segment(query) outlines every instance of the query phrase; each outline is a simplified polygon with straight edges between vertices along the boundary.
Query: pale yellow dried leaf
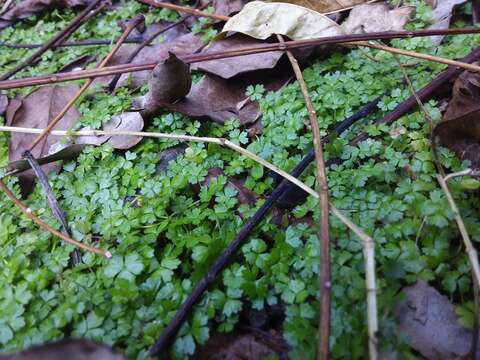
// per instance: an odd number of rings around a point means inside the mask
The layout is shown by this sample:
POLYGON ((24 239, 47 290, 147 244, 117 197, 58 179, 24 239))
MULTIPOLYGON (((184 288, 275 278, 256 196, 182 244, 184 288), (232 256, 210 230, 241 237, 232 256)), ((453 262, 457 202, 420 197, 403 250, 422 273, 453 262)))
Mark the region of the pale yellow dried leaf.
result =
POLYGON ((393 9, 389 9, 388 5, 384 4, 365 4, 354 8, 345 22, 341 25, 344 31, 349 34, 358 33, 363 33, 389 31, 399 31, 404 29, 404 27, 408 21, 412 8, 410 7, 402 7, 393 9))
POLYGON ((223 29, 222 34, 229 32, 239 32, 255 38, 264 40, 275 34, 280 34, 288 37, 293 40, 298 40, 341 35, 345 34, 339 25, 327 17, 313 10, 287 3, 253 1, 244 6, 242 11, 228 20, 223 29))

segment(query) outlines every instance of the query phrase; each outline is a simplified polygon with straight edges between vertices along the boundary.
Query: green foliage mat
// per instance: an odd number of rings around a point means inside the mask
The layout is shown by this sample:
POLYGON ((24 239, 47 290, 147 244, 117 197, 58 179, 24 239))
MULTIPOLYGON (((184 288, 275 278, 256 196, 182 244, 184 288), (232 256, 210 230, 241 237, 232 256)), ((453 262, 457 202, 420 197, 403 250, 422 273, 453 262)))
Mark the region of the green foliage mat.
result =
MULTIPOLYGON (((236 190, 225 186, 227 177, 246 174, 245 186, 264 197, 272 190, 272 178, 258 164, 218 145, 193 144, 163 171, 155 174, 161 151, 179 143, 147 139, 126 153, 114 152, 106 146, 86 149, 77 160, 65 163, 60 174, 48 176, 75 238, 110 250, 115 256, 109 261, 84 252, 82 266, 68 267, 71 248, 25 219, 4 196, 0 193, 0 348, 9 351, 66 336, 88 337, 113 346, 132 358, 145 359, 149 348, 215 258, 233 238, 247 216, 251 216, 257 208, 237 204, 236 190), (214 167, 221 168, 225 174, 202 186, 208 170, 214 167)), ((367 125, 390 111, 410 94, 397 63, 391 55, 368 49, 334 52, 304 70, 323 133, 381 94, 391 90, 391 95, 382 99, 375 114, 326 146, 326 157, 341 157, 345 162, 331 167, 328 174, 331 200, 367 232, 376 242, 381 342, 385 349, 395 348, 408 358, 410 353, 405 341, 397 336, 391 312, 399 288, 420 278, 430 282, 456 302, 463 324, 472 324, 470 268, 447 202, 436 181, 428 140, 430 128, 419 110, 404 117, 390 127, 367 125), (348 140, 365 129, 372 137, 357 147, 348 146, 348 140), (391 136, 402 127, 407 131, 402 136, 391 136)), ((211 288, 181 330, 172 350, 174 358, 184 358, 215 331, 232 331, 239 318, 239 312, 249 306, 261 310, 268 304, 285 304, 284 336, 293 349, 291 359, 314 359, 318 314, 319 249, 315 226, 286 224, 283 230, 272 224, 270 214, 211 288)), ((230 138, 289 172, 311 146, 312 138, 305 125, 307 114, 297 83, 276 92, 265 93, 261 87, 249 88, 248 95, 260 100, 264 133, 252 141, 234 120, 222 126, 169 113, 158 116, 148 130, 230 138)), ((335 218, 331 217, 333 282, 331 358, 364 359, 367 355, 365 288, 363 260, 360 242, 335 218)), ((73 13, 55 11, 2 31, 0 41, 19 42, 43 42, 72 19, 73 13)), ((129 108, 134 95, 122 88, 114 97, 99 94, 80 105, 82 124, 97 128, 111 116, 129 108)), ((148 9, 130 0, 126 5, 95 18, 76 32, 72 39, 104 38, 115 39, 121 31, 115 22, 148 9)), ((458 59, 480 45, 478 36, 447 37, 442 46, 434 46, 425 38, 392 41, 393 46, 458 59)), ((65 64, 84 54, 105 55, 109 47, 69 47, 46 53, 39 64, 17 75, 26 76, 55 72, 65 64)), ((474 196, 454 180, 451 187, 473 240, 480 241, 479 206, 474 196)), ((418 90, 445 66, 421 61, 406 70, 418 90)), ((58 227, 37 186, 26 202, 43 220, 58 227)), ((312 197, 290 212, 299 219, 309 215, 318 220, 317 202, 312 197)), ((0 72, 32 50, 0 50, 0 72)), ((447 170, 456 171, 468 167, 445 149, 440 149, 441 161, 447 170)), ((416 11, 411 28, 424 28, 429 18, 428 6, 415 1, 416 11)), ((176 19, 178 15, 168 10, 153 10, 146 20, 176 19)), ((8 136, 0 135, 1 165, 6 165, 8 136)), ((441 117, 435 102, 425 105, 435 122, 441 117)), ((311 166, 301 180, 314 187, 314 172, 311 166)), ((9 186, 19 193, 15 179, 8 179, 9 186)), ((416 59, 400 57, 403 63, 417 63, 416 59)))

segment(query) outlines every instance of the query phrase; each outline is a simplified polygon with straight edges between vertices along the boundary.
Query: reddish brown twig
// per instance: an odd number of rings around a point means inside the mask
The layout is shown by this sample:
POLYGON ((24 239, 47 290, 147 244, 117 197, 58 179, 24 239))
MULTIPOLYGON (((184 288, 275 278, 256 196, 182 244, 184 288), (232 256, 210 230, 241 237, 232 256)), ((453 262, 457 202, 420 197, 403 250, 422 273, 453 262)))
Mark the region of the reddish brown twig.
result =
POLYGON ((48 231, 54 235, 73 245, 93 253, 103 256, 107 258, 111 258, 112 254, 108 251, 103 250, 91 247, 87 245, 77 241, 64 234, 63 234, 44 222, 33 213, 31 209, 21 202, 6 185, 0 177, 0 189, 2 189, 10 200, 21 210, 23 214, 42 228, 48 231))
MULTIPOLYGON (((55 46, 56 48, 65 47, 76 47, 85 46, 112 45, 112 40, 96 39, 92 39, 90 40, 82 40, 78 41, 66 42, 59 44, 55 46)), ((0 42, 0 47, 4 47, 14 49, 32 49, 39 48, 43 46, 43 44, 31 44, 27 43, 19 44, 15 44, 4 42, 0 42)), ((133 37, 133 38, 126 39, 124 43, 140 43, 144 40, 140 37, 133 37)))
MULTIPOLYGON (((194 54, 182 56, 182 60, 187 63, 192 63, 260 53, 281 50, 290 50, 298 48, 321 45, 336 44, 359 41, 383 39, 406 38, 424 36, 466 34, 480 33, 480 28, 471 28, 467 29, 448 29, 440 30, 436 29, 412 31, 384 32, 346 35, 304 40, 287 41, 283 44, 276 43, 270 44, 263 44, 219 52, 214 52, 206 54, 194 54)), ((99 77, 138 71, 151 70, 156 66, 156 62, 151 63, 129 64, 125 64, 107 67, 100 69, 92 69, 67 73, 59 73, 15 80, 0 81, 0 90, 4 90, 23 87, 50 84, 93 77, 99 77)))
POLYGON ((100 2, 105 0, 95 0, 90 4, 65 28, 58 33, 48 41, 40 48, 31 55, 24 61, 18 65, 1 76, 0 75, 0 80, 5 80, 9 78, 21 70, 29 66, 49 49, 53 48, 62 42, 72 34, 83 22, 91 12, 100 2))
POLYGON ((216 14, 212 14, 196 9, 177 5, 169 3, 160 2, 152 0, 136 0, 139 2, 158 8, 164 8, 174 10, 180 12, 187 13, 199 17, 203 17, 210 18, 215 20, 224 21, 229 21, 230 17, 222 15, 216 14))
MULTIPOLYGON (((318 235, 320 242, 320 310, 319 333, 319 340, 317 360, 329 360, 329 352, 330 322, 331 293, 331 276, 330 253, 329 222, 329 208, 328 187, 326 170, 317 115, 309 94, 308 89, 297 61, 291 51, 287 50, 286 53, 291 64, 302 93, 307 109, 313 136, 313 146, 315 153, 315 159, 317 174, 317 179, 320 197, 320 231, 318 235)), ((284 44, 284 40, 281 35, 277 35, 279 42, 284 44)))
MULTIPOLYGON (((33 142, 29 145, 28 150, 32 150, 39 142, 47 136, 50 131, 64 116, 68 111, 75 103, 76 101, 85 91, 93 82, 95 78, 89 78, 77 92, 74 96, 48 125, 43 131, 42 133, 37 136, 33 142)), ((127 37, 140 22, 144 21, 143 15, 139 15, 131 20, 128 24, 125 30, 119 38, 116 43, 114 47, 98 66, 97 68, 102 68, 106 66, 119 49, 122 44, 127 37)))

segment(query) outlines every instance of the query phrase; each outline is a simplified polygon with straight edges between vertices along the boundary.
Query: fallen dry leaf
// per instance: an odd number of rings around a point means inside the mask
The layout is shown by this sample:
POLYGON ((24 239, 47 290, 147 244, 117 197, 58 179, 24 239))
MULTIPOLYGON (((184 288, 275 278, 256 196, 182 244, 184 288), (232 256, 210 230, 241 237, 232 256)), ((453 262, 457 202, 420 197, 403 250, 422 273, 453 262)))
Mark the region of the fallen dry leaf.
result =
POLYGON ((224 36, 229 32, 239 32, 255 38, 264 40, 275 34, 279 34, 287 36, 291 39, 295 40, 316 38, 330 36, 342 35, 343 31, 340 26, 329 18, 315 11, 296 5, 285 3, 267 3, 259 1, 254 1, 246 4, 242 11, 227 21, 223 28, 221 35, 224 36))
MULTIPOLYGON (((284 53, 281 51, 274 51, 264 53, 214 60, 196 63, 192 65, 192 70, 198 70, 217 75, 225 79, 228 79, 236 75, 246 72, 263 69, 271 69, 275 67, 284 53)), ((263 43, 262 41, 240 34, 236 34, 227 38, 212 42, 210 46, 201 53, 206 54, 213 52, 220 52, 237 48, 246 47, 263 43)))
POLYGON ((464 328, 459 324, 453 304, 450 303, 447 297, 442 295, 435 289, 422 281, 418 281, 415 285, 409 286, 403 289, 402 293, 405 295, 405 299, 398 304, 394 311, 399 330, 406 335, 412 348, 418 351, 425 357, 430 360, 442 360, 465 359, 469 353, 472 339, 472 331, 464 328))
POLYGON ((76 71, 80 70, 85 69, 86 65, 87 65, 95 60, 96 58, 95 56, 87 55, 83 55, 69 63, 60 68, 58 72, 60 73, 63 72, 67 72, 76 71))
POLYGON ((158 63, 153 70, 150 75, 148 83, 149 90, 146 95, 139 98, 134 101, 134 107, 143 109, 142 115, 147 116, 151 116, 155 114, 166 104, 172 103, 186 96, 190 91, 192 81, 190 71, 190 66, 181 61, 175 54, 169 53, 169 57, 158 63))
MULTIPOLYGON (((428 29, 449 29, 450 21, 454 7, 464 3, 468 0, 437 0, 432 6, 433 9, 432 14, 432 25, 429 26, 428 29)), ((434 44, 440 44, 444 36, 440 35, 436 36, 430 36, 431 39, 434 44)))
MULTIPOLYGON (((66 86, 46 86, 32 92, 22 100, 11 101, 7 109, 7 125, 20 127, 35 128, 45 128, 49 123, 63 108, 74 95, 78 91, 78 87, 74 85, 66 86)), ((35 138, 38 134, 32 134, 12 133, 10 138, 9 151, 9 158, 10 162, 22 159, 22 154, 35 138)), ((65 115, 62 120, 53 128, 56 130, 67 130, 74 124, 79 117, 79 113, 73 106, 65 115)), ((50 146, 57 140, 52 136, 48 136, 31 151, 35 158, 39 158, 46 155, 50 146)), ((23 172, 19 178, 24 191, 28 192, 33 184, 34 176, 32 171, 23 172)), ((59 168, 54 164, 50 164, 43 167, 45 173, 59 168)))
POLYGON ((348 8, 365 3, 367 0, 270 0, 273 2, 283 2, 297 5, 311 9, 316 11, 320 13, 326 13, 343 9, 348 8))
POLYGON ((89 4, 92 0, 25 0, 20 2, 12 8, 0 16, 0 30, 11 25, 18 20, 24 19, 50 8, 69 8, 77 6, 85 6, 89 4))
MULTIPOLYGON (((118 116, 113 116, 111 120, 104 125, 103 129, 106 131, 128 131, 137 132, 142 131, 144 126, 144 122, 142 116, 137 112, 125 112, 118 116)), ((110 136, 108 140, 112 147, 116 149, 128 149, 138 144, 142 140, 142 136, 124 136, 121 135, 117 136, 110 136)))
POLYGON ((290 77, 289 73, 285 71, 278 71, 274 77, 271 72, 264 71, 261 73, 240 75, 231 80, 226 80, 214 75, 206 75, 196 84, 192 88, 189 94, 182 100, 174 104, 166 106, 169 110, 179 112, 188 116, 195 117, 207 117, 222 124, 229 119, 235 118, 239 120, 241 124, 253 123, 260 115, 258 103, 249 100, 245 93, 247 86, 254 84, 263 84, 266 90, 278 90, 289 81, 290 77))
POLYGON ((106 345, 96 343, 90 340, 84 339, 64 339, 58 341, 35 346, 17 353, 0 355, 0 359, 8 360, 12 359, 19 360, 61 360, 65 359, 76 360, 91 360, 95 359, 100 360, 124 360, 124 357, 106 345))
POLYGON ((389 31, 397 31, 402 30, 408 21, 412 8, 410 7, 402 7, 390 9, 387 4, 365 4, 354 8, 345 22, 343 22, 341 26, 344 31, 349 34, 358 33, 363 33, 389 31))
MULTIPOLYGON (((195 35, 189 33, 169 41, 167 37, 164 43, 145 47, 139 53, 133 60, 131 63, 134 64, 148 62, 156 62, 161 61, 167 58, 169 53, 170 52, 180 56, 193 53, 202 47, 203 45, 201 38, 195 35)), ((116 87, 120 87, 129 84, 132 88, 136 88, 145 84, 148 80, 151 71, 141 71, 136 73, 122 75, 119 80, 116 87)), ((117 54, 112 60, 111 65, 123 64, 136 47, 137 46, 128 44, 121 47, 121 48, 117 54)), ((105 79, 101 80, 101 84, 109 83, 113 77, 105 77, 105 79)))
POLYGON ((9 100, 7 96, 5 95, 0 95, 0 116, 4 116, 6 113, 9 102, 9 100))
POLYGON ((434 133, 439 139, 441 144, 453 150, 461 160, 471 160, 473 168, 480 168, 480 74, 464 71, 457 79, 454 84, 452 98, 444 115, 442 121, 434 128, 434 133))

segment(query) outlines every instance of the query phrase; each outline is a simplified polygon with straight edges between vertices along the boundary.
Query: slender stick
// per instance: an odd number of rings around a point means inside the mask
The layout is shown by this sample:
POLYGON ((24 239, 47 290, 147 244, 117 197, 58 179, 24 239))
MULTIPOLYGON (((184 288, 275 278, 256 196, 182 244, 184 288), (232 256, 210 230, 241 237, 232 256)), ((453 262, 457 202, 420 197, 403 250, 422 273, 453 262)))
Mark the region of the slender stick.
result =
POLYGON ((81 25, 83 21, 89 14, 100 2, 105 0, 95 0, 89 4, 68 26, 58 33, 48 41, 39 49, 29 56, 26 60, 19 64, 15 67, 4 74, 0 76, 0 80, 5 80, 9 78, 21 70, 25 68, 31 64, 49 49, 53 47, 58 43, 65 39, 69 36, 81 25))
POLYGON ((366 289, 367 291, 367 313, 369 345, 369 360, 376 360, 379 358, 378 351, 378 339, 377 341, 378 324, 376 279, 375 270, 375 245, 373 239, 364 233, 357 225, 353 223, 334 207, 331 204, 331 211, 360 238, 363 248, 365 263, 366 289))
POLYGON ((454 218, 456 222, 462 237, 472 268, 473 275, 476 282, 480 287, 480 269, 478 255, 472 243, 458 208, 454 199, 451 193, 447 183, 441 175, 437 174, 437 179, 442 189, 445 194, 450 207, 453 213, 454 218))
POLYGON ((480 176, 480 171, 477 171, 470 168, 468 168, 461 171, 449 174, 444 177, 445 182, 447 182, 447 184, 450 179, 457 177, 469 176, 476 177, 480 176))
MULTIPOLYGON (((82 40, 78 41, 66 42, 56 45, 56 48, 63 47, 91 46, 106 45, 112 45, 112 40, 96 39, 92 39, 90 40, 82 40)), ((43 44, 15 44, 3 42, 0 42, 0 47, 4 46, 3 47, 15 49, 24 49, 22 48, 31 49, 38 48, 43 46, 43 44)), ((124 43, 140 43, 144 40, 140 37, 134 37, 125 40, 124 43)))
MULTIPOLYGON (((28 162, 30 166, 33 170, 39 181, 45 193, 46 202, 49 206, 53 214, 61 224, 62 233, 63 233, 67 236, 71 236, 69 231, 68 224, 66 220, 65 216, 56 199, 54 195, 51 187, 49 183, 46 175, 41 167, 33 156, 30 151, 26 151, 23 156, 28 162)), ((71 254, 71 258, 73 265, 78 265, 81 261, 81 255, 77 248, 71 254)))
POLYGON ((2 189, 10 200, 22 211, 22 213, 39 226, 47 231, 69 243, 85 250, 105 257, 109 259, 113 256, 109 251, 105 251, 97 248, 94 248, 75 240, 51 227, 51 226, 44 222, 33 213, 31 209, 21 202, 6 185, 0 177, 0 189, 2 189))
MULTIPOLYGON (((313 146, 315 153, 315 159, 317 174, 317 179, 320 196, 320 231, 318 235, 320 242, 320 310, 319 333, 319 341, 317 357, 318 360, 329 360, 330 318, 331 296, 331 276, 330 253, 329 216, 329 206, 327 178, 322 145, 320 131, 316 112, 312 102, 301 70, 296 59, 288 49, 286 53, 291 64, 302 93, 308 112, 313 138, 313 146)), ((284 44, 284 38, 280 35, 276 35, 279 42, 284 44)))
POLYGON ((203 17, 221 21, 229 21, 230 17, 222 15, 216 14, 212 14, 197 9, 176 5, 174 4, 161 2, 153 0, 136 0, 139 2, 158 8, 164 8, 173 10, 193 15, 199 17, 203 17))
MULTIPOLYGON (((422 36, 462 34, 471 34, 480 32, 480 28, 474 28, 470 29, 452 29, 440 30, 436 29, 412 31, 386 32, 381 32, 365 34, 356 34, 326 37, 315 39, 288 41, 282 44, 278 43, 262 44, 230 50, 205 54, 192 54, 181 57, 182 60, 187 63, 193 63, 260 53, 280 50, 281 51, 311 46, 331 44, 338 44, 359 41, 382 39, 407 38, 422 36)), ((100 69, 92 69, 66 73, 59 73, 34 77, 12 80, 0 81, 0 90, 4 90, 22 87, 57 83, 67 81, 83 79, 91 77, 99 77, 138 71, 151 70, 156 66, 156 62, 151 63, 131 64, 125 64, 107 67, 100 69)), ((457 63, 454 65, 463 67, 465 63, 457 63)))
MULTIPOLYGON (((38 137, 29 145, 28 150, 32 150, 39 142, 47 136, 50 131, 64 116, 70 108, 72 108, 76 101, 87 89, 93 82, 96 78, 89 78, 83 85, 59 113, 48 125, 38 137)), ((144 20, 143 15, 137 16, 129 22, 126 28, 117 41, 114 47, 98 66, 98 68, 103 68, 109 62, 119 49, 120 47, 131 32, 140 22, 144 20)))
MULTIPOLYGON (((190 311, 206 290, 215 280, 219 273, 229 262, 233 256, 247 239, 250 233, 261 221, 281 195, 290 190, 291 184, 289 180, 284 179, 273 191, 252 217, 246 222, 235 238, 230 243, 216 260, 205 275, 195 286, 190 294, 177 311, 174 317, 164 330, 160 337, 151 348, 149 352, 153 356, 157 355, 171 342, 183 323, 184 323, 190 311)), ((339 135, 345 131, 355 123, 375 110, 378 103, 379 99, 375 99, 359 111, 339 124, 333 132, 339 135)), ((307 154, 293 170, 290 176, 298 177, 315 158, 313 149, 307 153, 307 154)), ((328 141, 328 138, 323 141, 328 141)))

